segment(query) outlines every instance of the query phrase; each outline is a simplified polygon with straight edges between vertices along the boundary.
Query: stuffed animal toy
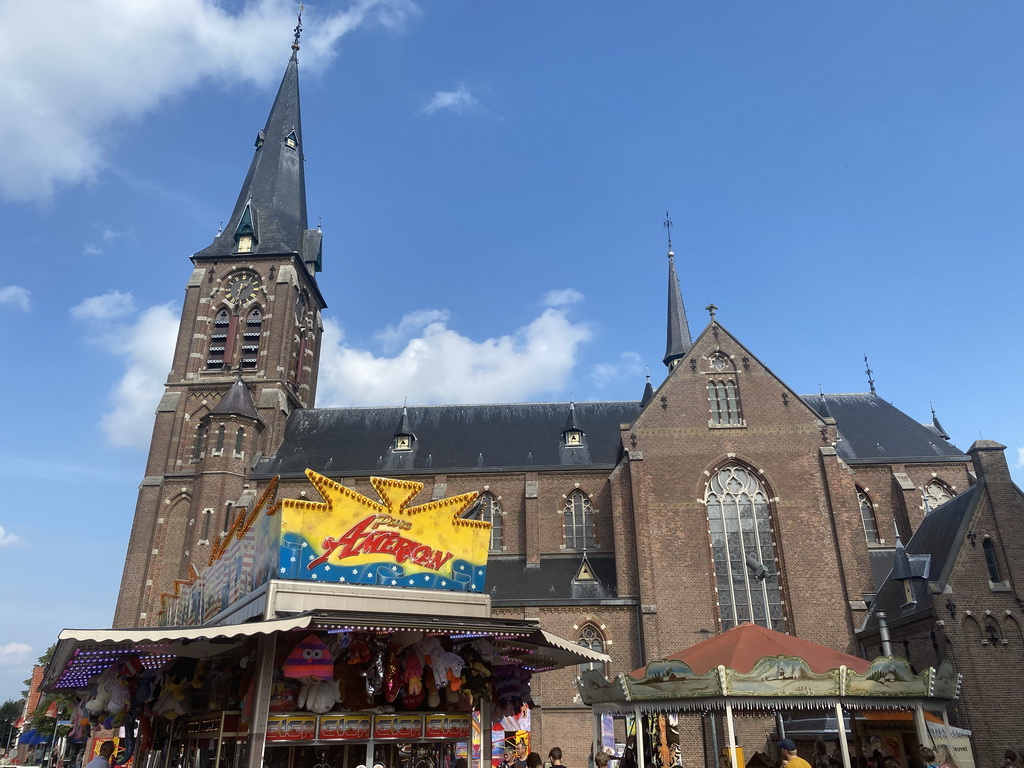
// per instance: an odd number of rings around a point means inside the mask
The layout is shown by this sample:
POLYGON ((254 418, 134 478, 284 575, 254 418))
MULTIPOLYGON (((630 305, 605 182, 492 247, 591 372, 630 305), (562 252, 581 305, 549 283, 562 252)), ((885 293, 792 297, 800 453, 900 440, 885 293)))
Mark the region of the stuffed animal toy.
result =
POLYGON ((185 688, 188 682, 183 679, 175 683, 169 674, 163 681, 160 696, 152 707, 155 713, 170 720, 187 713, 185 698, 185 688))
POLYGON ((424 675, 424 683, 427 693, 427 699, 428 707, 432 709, 437 709, 440 703, 440 696, 435 676, 432 672, 424 675))
POLYGON ((113 715, 118 715, 126 710, 131 699, 131 693, 128 684, 123 680, 115 675, 106 682, 106 686, 109 694, 106 707, 106 711, 113 715))
POLYGON ((386 649, 383 686, 386 700, 392 704, 397 698, 401 690, 402 680, 399 655, 400 651, 399 647, 390 642, 386 649))
POLYGON ((371 661, 373 655, 366 634, 353 634, 348 645, 348 664, 362 664, 371 661))
POLYGON ((94 692, 85 705, 90 715, 97 716, 107 710, 107 706, 111 695, 112 687, 108 687, 108 682, 117 678, 113 668, 108 668, 97 677, 93 682, 94 692))
POLYGON ((283 671, 285 677, 302 680, 317 680, 332 681, 334 676, 333 664, 334 659, 327 645, 313 633, 302 639, 285 660, 283 671))
POLYGON ((415 648, 408 648, 404 655, 404 675, 405 689, 402 695, 402 702, 404 707, 409 710, 415 710, 421 705, 425 697, 425 691, 423 685, 423 667, 421 658, 415 648))
POLYGON ((384 671, 384 651, 378 652, 373 660, 366 670, 361 673, 365 678, 365 686, 368 698, 372 701, 383 685, 384 671))
POLYGON ((337 683, 333 681, 313 680, 307 680, 303 685, 297 701, 297 706, 318 714, 324 714, 330 711, 340 699, 337 683))

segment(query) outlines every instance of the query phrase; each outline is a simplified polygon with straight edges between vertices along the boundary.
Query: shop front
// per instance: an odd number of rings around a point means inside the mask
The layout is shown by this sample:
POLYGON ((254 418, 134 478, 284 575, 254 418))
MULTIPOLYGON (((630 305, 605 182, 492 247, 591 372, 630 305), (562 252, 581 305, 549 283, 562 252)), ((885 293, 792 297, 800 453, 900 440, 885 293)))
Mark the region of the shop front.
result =
POLYGON ((251 512, 244 515, 203 572, 193 574, 165 596, 162 626, 131 629, 69 630, 62 632, 44 679, 45 690, 76 693, 80 702, 72 721, 76 730, 120 734, 127 747, 119 763, 145 768, 373 768, 450 768, 463 756, 474 768, 490 763, 491 727, 532 707, 532 675, 581 663, 608 661, 608 657, 542 631, 534 621, 491 618, 489 596, 483 592, 489 524, 461 517, 475 493, 409 507, 421 484, 373 478, 383 503, 375 502, 314 473, 308 474, 325 503, 273 499, 273 485, 251 512))

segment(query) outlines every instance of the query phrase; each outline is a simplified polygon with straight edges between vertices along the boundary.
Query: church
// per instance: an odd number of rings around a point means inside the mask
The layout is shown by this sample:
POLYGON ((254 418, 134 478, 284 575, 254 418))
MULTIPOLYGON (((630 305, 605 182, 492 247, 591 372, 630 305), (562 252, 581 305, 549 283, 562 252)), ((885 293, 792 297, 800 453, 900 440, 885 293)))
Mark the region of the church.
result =
MULTIPOLYGON (((994 761, 1024 730, 1018 683, 1024 662, 1021 622, 1024 571, 1024 498, 1010 478, 1002 445, 981 440, 965 452, 951 444, 938 420, 920 424, 874 393, 803 395, 793 390, 716 318, 692 336, 671 250, 668 254, 665 376, 630 401, 315 408, 324 297, 316 275, 335 266, 323 253, 323 234, 307 225, 297 55, 291 57, 227 224, 211 243, 191 256, 173 361, 159 405, 129 542, 114 627, 152 626, 158 622, 162 596, 210 561, 212 549, 277 478, 276 497, 320 501, 304 473, 309 468, 363 494, 373 495, 370 476, 416 480, 433 500, 472 491, 481 494, 471 514, 492 524, 486 584, 495 617, 538 619, 542 627, 612 656, 607 676, 632 670, 747 621, 871 659, 890 636, 894 652, 923 667, 951 658, 964 675, 963 694, 949 721, 974 731, 977 760, 994 761)), ((532 737, 537 747, 562 746, 568 765, 584 766, 590 746, 589 714, 576 692, 573 669, 545 674, 533 691, 532 737)), ((747 752, 768 751, 772 736, 763 729, 746 737, 747 752)))

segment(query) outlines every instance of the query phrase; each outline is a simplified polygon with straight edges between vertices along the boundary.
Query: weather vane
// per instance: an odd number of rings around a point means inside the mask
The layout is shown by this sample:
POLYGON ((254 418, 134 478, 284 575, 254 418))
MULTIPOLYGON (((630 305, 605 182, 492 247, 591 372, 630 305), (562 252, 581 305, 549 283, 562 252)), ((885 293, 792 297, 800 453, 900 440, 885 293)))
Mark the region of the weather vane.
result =
POLYGON ((865 353, 864 360, 866 367, 865 373, 867 374, 870 391, 872 395, 876 394, 875 382, 873 378, 873 372, 870 367, 868 361, 868 357, 865 353))
POLYGON ((302 30, 301 16, 304 9, 304 7, 300 2, 297 17, 297 24, 294 30, 294 38, 292 46, 292 49, 296 51, 299 49, 299 42, 302 30))
POLYGON ((663 222, 663 227, 666 229, 668 242, 668 250, 670 254, 672 252, 671 231, 671 227, 675 226, 670 218, 669 213, 666 209, 665 218, 663 222))
POLYGON ((716 315, 715 314, 718 308, 714 303, 706 305, 705 309, 709 312, 711 320, 714 320, 716 315))

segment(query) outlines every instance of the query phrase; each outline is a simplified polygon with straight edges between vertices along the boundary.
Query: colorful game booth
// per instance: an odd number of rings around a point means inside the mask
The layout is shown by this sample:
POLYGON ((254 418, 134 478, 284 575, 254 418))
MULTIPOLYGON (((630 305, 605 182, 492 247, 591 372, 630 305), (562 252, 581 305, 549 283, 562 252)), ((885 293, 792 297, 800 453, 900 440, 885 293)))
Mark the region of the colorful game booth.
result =
POLYGON ((295 499, 276 500, 276 480, 212 552, 208 567, 176 582, 173 593, 163 595, 160 627, 62 631, 43 680, 44 691, 74 694, 73 739, 99 733, 117 735, 114 764, 154 768, 355 768, 451 768, 460 756, 474 768, 491 764, 491 725, 519 718, 530 708, 532 675, 580 663, 607 662, 609 657, 543 631, 532 621, 491 618, 489 594, 484 593, 490 523, 465 517, 477 495, 473 493, 412 505, 422 483, 371 477, 378 502, 311 471, 306 472, 324 503, 295 499))

